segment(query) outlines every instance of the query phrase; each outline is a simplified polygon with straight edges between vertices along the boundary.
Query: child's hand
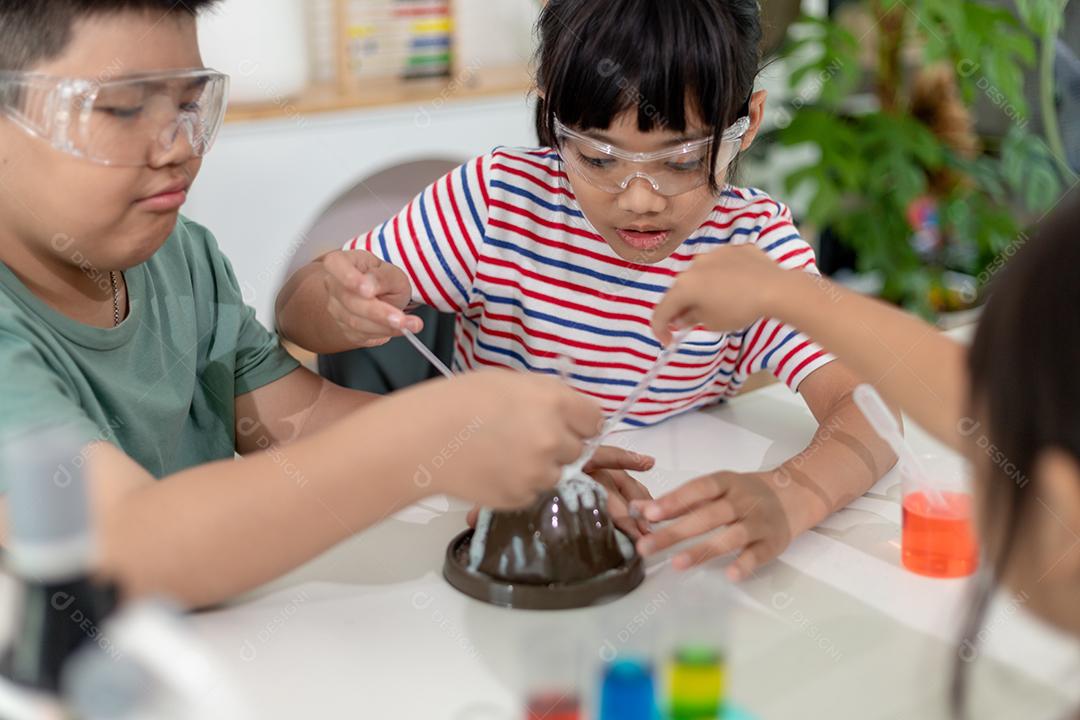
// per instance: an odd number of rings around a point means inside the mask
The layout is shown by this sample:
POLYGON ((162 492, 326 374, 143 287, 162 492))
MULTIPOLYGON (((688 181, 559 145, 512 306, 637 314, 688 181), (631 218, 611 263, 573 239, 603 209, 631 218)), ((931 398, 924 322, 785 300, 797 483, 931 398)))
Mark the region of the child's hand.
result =
POLYGON ((397 395, 410 397, 411 417, 403 420, 415 424, 436 423, 434 436, 424 428, 422 447, 413 449, 420 464, 414 480, 424 488, 499 509, 527 506, 539 493, 556 485, 564 466, 580 457, 587 439, 598 434, 603 417, 598 405, 554 378, 502 370, 485 370, 467 374, 450 381, 437 381, 397 395))
POLYGON ((776 287, 789 275, 755 245, 725 246, 697 257, 690 268, 681 274, 655 309, 652 324, 653 333, 664 345, 671 341, 673 329, 701 325, 714 332, 727 332, 745 328, 761 317, 768 315, 771 302, 783 292, 776 287))
POLYGON ((412 288, 409 278, 402 270, 363 250, 331 252, 322 259, 326 272, 326 285, 329 298, 327 310, 337 323, 346 339, 359 347, 374 347, 387 343, 391 337, 400 335, 402 327, 418 333, 424 325, 420 318, 402 312, 411 300, 412 288))
POLYGON ((635 471, 642 472, 650 470, 655 464, 655 458, 614 446, 601 446, 583 470, 608 490, 608 511, 615 524, 632 539, 636 540, 649 531, 649 525, 644 519, 631 517, 629 512, 630 502, 652 500, 652 496, 646 487, 629 475, 627 471, 635 471))
MULTIPOLYGON (((636 500, 651 500, 652 496, 644 485, 636 481, 628 474, 626 470, 646 471, 652 468, 655 463, 655 458, 612 446, 601 446, 592 459, 583 470, 608 490, 608 511, 616 525, 631 538, 636 540, 649 530, 649 526, 644 520, 631 518, 629 514, 629 504, 636 500)), ((475 527, 480 506, 472 508, 466 517, 469 526, 475 527)))
POLYGON ((673 521, 666 526, 647 535, 637 543, 641 555, 652 555, 689 539, 701 536, 703 541, 674 556, 672 563, 676 569, 684 570, 716 557, 737 552, 737 558, 728 569, 728 575, 734 582, 747 577, 757 568, 778 556, 788 545, 798 530, 798 500, 792 496, 790 480, 775 471, 755 473, 721 472, 699 478, 654 501, 634 503, 635 509, 651 522, 673 521))

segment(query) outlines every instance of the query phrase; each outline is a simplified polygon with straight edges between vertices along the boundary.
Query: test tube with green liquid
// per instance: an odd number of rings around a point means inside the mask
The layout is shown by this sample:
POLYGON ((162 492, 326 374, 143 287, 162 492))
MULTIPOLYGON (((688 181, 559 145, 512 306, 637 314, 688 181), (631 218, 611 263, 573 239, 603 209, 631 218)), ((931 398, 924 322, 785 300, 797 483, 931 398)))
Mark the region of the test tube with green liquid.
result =
POLYGON ((670 613, 665 643, 666 657, 664 699, 665 717, 674 720, 714 720, 723 716, 726 685, 726 653, 729 639, 730 587, 722 572, 712 567, 707 567, 685 577, 673 590, 673 607, 670 613))
POLYGON ((676 649, 668 670, 669 716, 672 720, 698 720, 720 718, 723 712, 725 669, 723 655, 714 648, 706 646, 688 645, 676 649))

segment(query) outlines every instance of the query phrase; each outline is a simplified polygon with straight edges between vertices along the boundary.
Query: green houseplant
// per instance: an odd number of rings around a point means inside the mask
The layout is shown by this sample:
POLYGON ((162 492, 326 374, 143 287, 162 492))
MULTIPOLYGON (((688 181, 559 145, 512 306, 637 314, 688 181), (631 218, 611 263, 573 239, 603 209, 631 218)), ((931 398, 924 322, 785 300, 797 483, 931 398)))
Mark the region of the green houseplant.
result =
POLYGON ((952 307, 942 281, 949 270, 968 274, 984 284, 1004 255, 1024 240, 1022 229, 1058 201, 1064 180, 1075 180, 1063 160, 1053 116, 1053 41, 1059 31, 1065 0, 1021 0, 1019 18, 1006 9, 958 0, 868 0, 851 4, 864 20, 864 28, 845 27, 843 23, 803 17, 786 52, 794 68, 789 80, 795 97, 787 104, 790 120, 777 134, 781 144, 793 146, 811 144, 817 159, 792 171, 785 180, 789 194, 806 184, 812 195, 807 220, 816 227, 828 227, 857 253, 859 270, 880 272, 883 282, 882 296, 928 316, 952 307), (1042 74, 1042 107, 1050 140, 1049 144, 1027 127, 1022 68, 1037 66, 1042 74), (976 137, 969 110, 979 97, 1012 120, 1001 137, 976 137), (939 242, 928 250, 911 241, 919 228, 912 218, 912 208, 927 201, 934 208, 939 242), (867 46, 877 49, 866 59, 867 46))

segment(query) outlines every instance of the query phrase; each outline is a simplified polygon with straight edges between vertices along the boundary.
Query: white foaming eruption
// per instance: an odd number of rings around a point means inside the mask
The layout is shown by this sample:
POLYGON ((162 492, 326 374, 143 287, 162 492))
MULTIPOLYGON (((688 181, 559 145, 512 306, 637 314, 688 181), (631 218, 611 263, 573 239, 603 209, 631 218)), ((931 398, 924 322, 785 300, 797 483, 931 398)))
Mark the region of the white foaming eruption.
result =
POLYGON ((469 557, 469 570, 474 572, 478 570, 484 556, 486 541, 492 517, 492 510, 483 507, 479 512, 473 536, 470 544, 469 557))
MULTIPOLYGON (((556 489, 566 508, 571 512, 577 512, 579 507, 594 509, 607 501, 607 490, 586 474, 580 473, 567 479, 560 480, 556 489)), ((487 537, 492 517, 492 511, 485 507, 479 513, 469 549, 469 571, 477 572, 485 555, 487 537)), ((621 533, 615 533, 619 538, 620 548, 627 559, 633 555, 633 547, 628 541, 621 537, 621 533)), ((524 549, 515 545, 516 554, 524 549)), ((523 555, 521 559, 522 565, 524 561, 523 555)))
POLYGON ((558 493, 564 502, 568 510, 576 513, 580 507, 595 509, 601 501, 606 501, 607 497, 606 489, 590 477, 582 473, 560 482, 557 486, 558 493))

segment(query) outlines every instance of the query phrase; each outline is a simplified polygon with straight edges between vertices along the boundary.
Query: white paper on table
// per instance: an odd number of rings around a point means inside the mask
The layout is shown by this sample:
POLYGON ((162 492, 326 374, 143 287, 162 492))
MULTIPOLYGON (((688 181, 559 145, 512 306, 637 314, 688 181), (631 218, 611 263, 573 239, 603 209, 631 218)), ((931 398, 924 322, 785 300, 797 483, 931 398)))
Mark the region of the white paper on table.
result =
POLYGON ((867 522, 865 517, 860 513, 869 513, 877 517, 883 522, 899 526, 901 521, 901 506, 897 503, 873 498, 859 497, 821 522, 818 527, 845 532, 867 522))
POLYGON ((395 514, 394 519, 413 524, 426 525, 451 510, 449 499, 445 496, 440 495, 427 498, 395 514))
POLYGON ((760 469, 773 440, 724 419, 708 413, 688 413, 668 420, 658 426, 616 433, 609 438, 608 444, 661 458, 657 469, 706 473, 720 470, 751 471, 760 469))

